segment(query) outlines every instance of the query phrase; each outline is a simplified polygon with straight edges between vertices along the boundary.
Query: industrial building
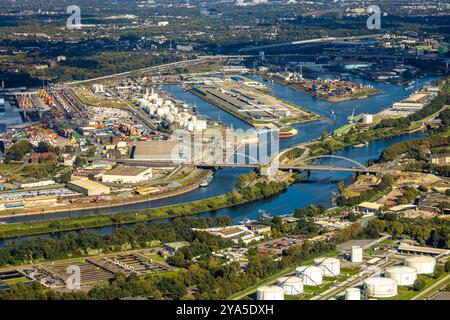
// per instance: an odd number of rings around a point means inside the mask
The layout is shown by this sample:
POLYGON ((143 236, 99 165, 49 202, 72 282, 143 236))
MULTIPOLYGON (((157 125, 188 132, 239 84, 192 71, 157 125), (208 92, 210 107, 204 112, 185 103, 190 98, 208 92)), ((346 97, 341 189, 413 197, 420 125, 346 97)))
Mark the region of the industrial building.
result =
POLYGON ((134 149, 133 158, 137 160, 162 161, 178 162, 182 162, 186 161, 186 157, 187 150, 185 146, 181 143, 176 141, 140 141, 142 142, 137 142, 134 149))
POLYGON ((364 214, 368 214, 370 213, 375 214, 379 214, 380 212, 380 208, 383 206, 380 204, 367 202, 363 202, 363 203, 358 204, 355 208, 356 211, 364 214))
POLYGON ((105 195, 110 194, 110 188, 100 183, 87 179, 79 179, 81 180, 76 180, 68 182, 68 188, 74 191, 76 191, 84 194, 88 196, 94 196, 105 195))
POLYGON ((398 251, 403 253, 412 254, 420 254, 424 255, 435 256, 443 254, 448 255, 450 254, 450 249, 444 249, 428 247, 410 245, 405 243, 401 243, 398 248, 398 251))
POLYGON ((103 174, 101 178, 102 178, 102 182, 107 183, 113 183, 134 184, 150 180, 152 177, 152 168, 144 167, 136 167, 122 166, 118 166, 110 171, 103 174))

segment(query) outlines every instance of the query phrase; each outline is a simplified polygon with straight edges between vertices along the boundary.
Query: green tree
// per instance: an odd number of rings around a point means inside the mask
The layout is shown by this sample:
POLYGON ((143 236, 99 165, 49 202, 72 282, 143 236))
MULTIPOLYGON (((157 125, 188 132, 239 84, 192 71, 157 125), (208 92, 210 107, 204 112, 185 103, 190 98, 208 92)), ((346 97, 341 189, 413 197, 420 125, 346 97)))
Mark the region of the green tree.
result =
POLYGON ((422 290, 425 286, 426 285, 425 281, 421 278, 417 278, 414 283, 413 285, 413 289, 414 291, 418 291, 422 290))

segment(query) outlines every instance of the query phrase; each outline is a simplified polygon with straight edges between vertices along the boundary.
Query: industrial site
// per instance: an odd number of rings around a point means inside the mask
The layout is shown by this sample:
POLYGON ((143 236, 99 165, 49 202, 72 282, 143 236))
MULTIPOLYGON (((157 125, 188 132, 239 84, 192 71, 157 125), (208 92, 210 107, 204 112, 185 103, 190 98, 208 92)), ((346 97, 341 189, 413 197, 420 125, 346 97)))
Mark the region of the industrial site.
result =
POLYGON ((450 65, 448 5, 439 0, 377 1, 207 0, 77 0, 76 4, 58 0, 5 0, 0 2, 0 302, 14 300, 41 300, 49 303, 43 315, 58 314, 55 301, 113 301, 100 312, 109 311, 135 300, 147 310, 163 310, 168 316, 212 318, 216 316, 288 318, 311 307, 314 313, 329 311, 334 318, 338 309, 323 307, 326 303, 345 304, 354 316, 385 308, 377 305, 399 300, 450 301, 450 65), (358 305, 364 307, 363 313, 353 312, 358 305))

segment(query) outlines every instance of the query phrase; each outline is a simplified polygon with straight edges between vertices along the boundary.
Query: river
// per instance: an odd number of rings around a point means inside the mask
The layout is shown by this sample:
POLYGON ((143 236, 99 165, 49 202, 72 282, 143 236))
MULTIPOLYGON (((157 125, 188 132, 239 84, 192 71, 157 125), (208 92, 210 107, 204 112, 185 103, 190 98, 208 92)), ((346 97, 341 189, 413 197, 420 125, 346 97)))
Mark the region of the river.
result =
MULTIPOLYGON (((322 115, 325 120, 308 123, 294 125, 300 134, 290 139, 280 140, 280 149, 318 138, 322 131, 332 131, 348 122, 347 118, 355 111, 355 115, 362 113, 375 113, 405 98, 412 93, 401 86, 382 84, 353 79, 363 83, 369 83, 383 92, 379 94, 365 99, 333 103, 316 99, 306 94, 275 83, 264 83, 273 89, 272 94, 304 108, 322 115)), ((289 187, 286 191, 275 197, 261 200, 231 208, 218 210, 197 215, 201 217, 216 217, 222 215, 229 215, 235 223, 246 217, 253 220, 261 209, 272 215, 291 213, 295 208, 304 207, 309 204, 324 204, 330 207, 330 193, 337 190, 336 181, 344 180, 347 186, 351 181, 352 173, 348 172, 339 172, 318 171, 311 173, 310 182, 296 184, 289 187)), ((197 200, 227 193, 232 189, 241 173, 247 173, 249 169, 238 169, 226 168, 216 172, 214 179, 207 188, 200 188, 185 194, 174 197, 149 202, 110 208, 83 211, 77 210, 69 212, 38 216, 6 218, 1 220, 8 223, 43 220, 57 218, 81 216, 143 209, 197 200)), ((199 115, 205 115, 214 120, 219 120, 232 124, 234 128, 250 129, 248 124, 188 92, 183 92, 179 86, 165 86, 166 90, 173 94, 177 99, 197 105, 199 115)), ((383 149, 398 142, 421 136, 420 133, 371 142, 367 146, 360 148, 351 147, 335 152, 335 155, 347 157, 364 164, 366 160, 377 158, 383 149)), ((320 164, 347 165, 337 159, 321 159, 320 164)), ((103 234, 111 233, 114 227, 91 228, 90 230, 103 234)), ((419 79, 419 86, 426 82, 437 78, 419 79)), ((0 240, 0 246, 4 246, 13 239, 0 240)), ((256 77, 251 78, 262 82, 262 78, 256 77)))

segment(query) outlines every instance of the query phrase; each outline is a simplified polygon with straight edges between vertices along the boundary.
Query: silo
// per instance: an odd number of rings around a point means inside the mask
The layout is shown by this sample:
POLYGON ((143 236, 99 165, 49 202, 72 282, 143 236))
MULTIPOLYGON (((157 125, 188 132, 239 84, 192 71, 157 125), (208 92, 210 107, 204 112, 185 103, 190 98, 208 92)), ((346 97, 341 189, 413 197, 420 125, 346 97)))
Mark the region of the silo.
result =
POLYGON ((334 258, 316 258, 318 259, 314 259, 314 261, 315 265, 321 268, 323 272, 323 275, 328 277, 332 277, 336 276, 340 274, 340 262, 338 259, 334 258))
POLYGON ((417 278, 417 272, 415 268, 403 266, 398 266, 396 267, 391 267, 386 269, 385 272, 385 276, 386 278, 390 278, 396 280, 398 285, 403 286, 408 286, 413 285, 415 281, 417 278))
POLYGON ((433 274, 436 263, 436 261, 433 257, 427 256, 413 256, 415 257, 406 258, 404 261, 404 265, 410 267, 414 268, 417 270, 417 274, 433 274))
POLYGON ((314 266, 304 266, 296 268, 296 272, 297 276, 301 277, 303 280, 304 285, 311 286, 316 286, 322 284, 322 280, 323 272, 321 268, 314 266))
POLYGON ((345 300, 360 300, 361 298, 360 289, 358 288, 347 288, 345 291, 345 300))
POLYGON ((257 289, 257 300, 284 300, 284 289, 278 286, 264 286, 257 289))
POLYGON ((375 298, 384 298, 393 297, 397 295, 397 284, 396 280, 388 278, 378 277, 372 277, 364 280, 364 287, 366 292, 368 296, 375 298))
POLYGON ((292 276, 288 277, 282 277, 277 280, 277 285, 283 288, 285 294, 290 295, 299 295, 304 292, 303 291, 303 282, 302 278, 295 276, 292 276))
POLYGON ((359 246, 352 246, 351 257, 351 261, 355 263, 361 263, 363 260, 363 249, 359 246))

